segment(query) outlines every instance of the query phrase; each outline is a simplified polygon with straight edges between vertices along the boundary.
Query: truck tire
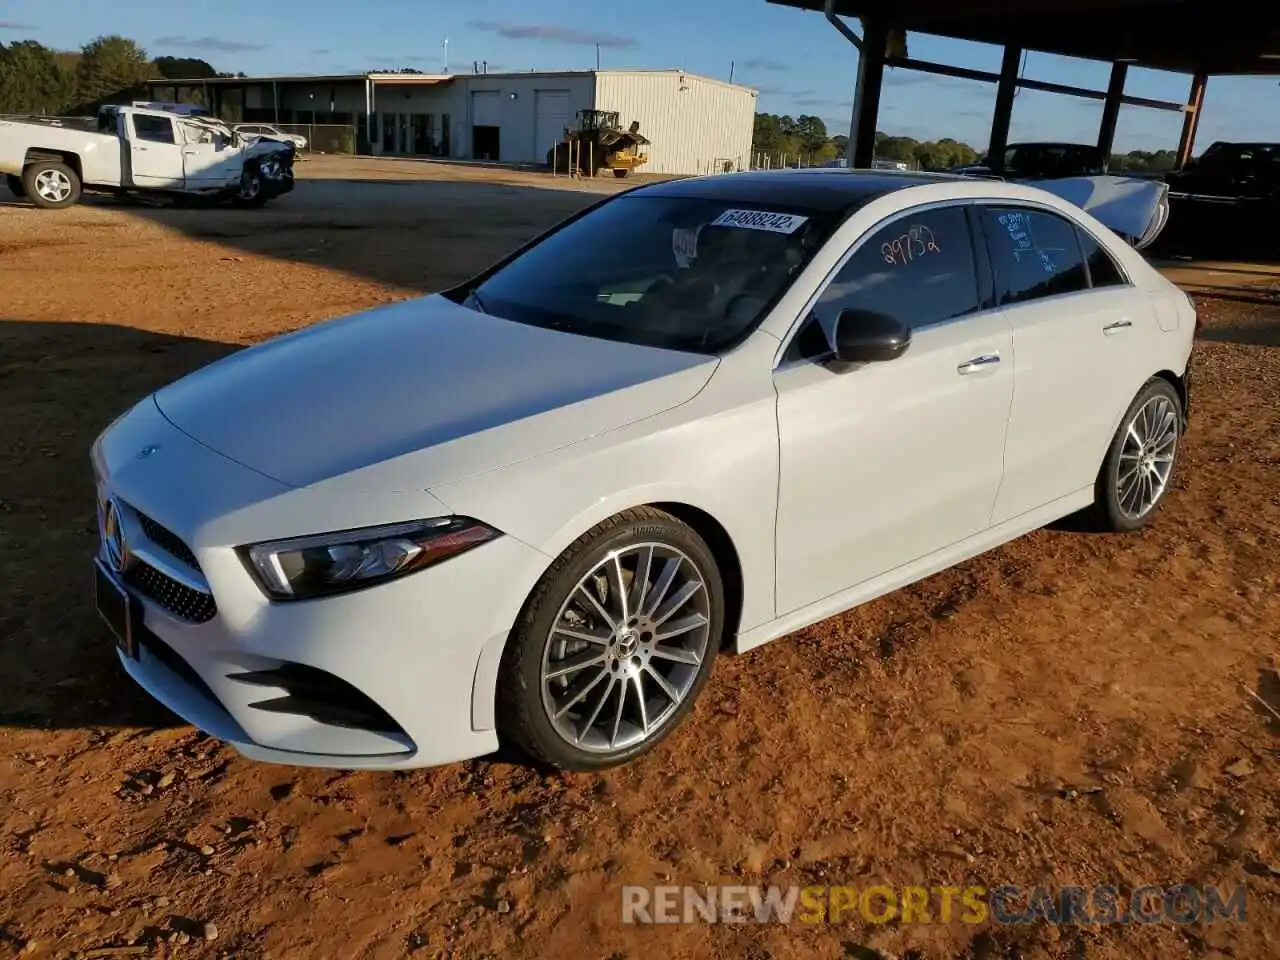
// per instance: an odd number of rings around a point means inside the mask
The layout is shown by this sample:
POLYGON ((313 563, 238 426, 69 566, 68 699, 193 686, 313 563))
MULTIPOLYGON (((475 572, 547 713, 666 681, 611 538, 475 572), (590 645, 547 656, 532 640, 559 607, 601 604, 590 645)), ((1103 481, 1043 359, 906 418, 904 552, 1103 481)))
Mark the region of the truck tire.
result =
POLYGON ((629 176, 631 172, 630 168, 613 168, 613 175, 617 178, 625 178, 629 176))
POLYGON ((23 186, 21 177, 10 174, 6 176, 6 183, 9 189, 14 196, 20 199, 26 196, 25 188, 23 186))
POLYGON ((262 207, 267 201, 267 196, 265 192, 261 174, 256 163, 245 166, 242 174, 240 188, 234 200, 236 206, 251 208, 262 207))
POLYGON ((81 194, 81 181, 75 170, 61 161, 49 160, 37 160, 30 163, 23 169, 22 186, 27 196, 35 206, 45 209, 60 209, 70 207, 79 201, 81 194))

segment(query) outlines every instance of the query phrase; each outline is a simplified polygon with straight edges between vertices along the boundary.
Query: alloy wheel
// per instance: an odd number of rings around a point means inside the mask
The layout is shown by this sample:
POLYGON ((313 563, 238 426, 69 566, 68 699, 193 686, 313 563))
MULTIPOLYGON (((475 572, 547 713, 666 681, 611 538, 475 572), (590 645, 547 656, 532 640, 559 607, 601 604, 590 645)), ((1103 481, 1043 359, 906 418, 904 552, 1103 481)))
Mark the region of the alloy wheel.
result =
POLYGON ((1132 520, 1140 519, 1152 510, 1166 491, 1174 462, 1178 440, 1178 413, 1172 401, 1167 396, 1155 395, 1141 406, 1127 426, 1119 458, 1116 485, 1117 503, 1122 514, 1132 520))
POLYGON ((36 192, 44 199, 52 203, 62 203, 72 194, 73 188, 71 181, 62 171, 53 169, 40 171, 36 176, 34 182, 36 192))
POLYGON ((555 732, 570 745, 586 752, 605 754, 625 750, 651 738, 662 729, 693 690, 710 641, 711 608, 704 574, 687 554, 667 544, 648 541, 610 552, 579 580, 561 606, 545 644, 541 669, 542 704, 555 732))

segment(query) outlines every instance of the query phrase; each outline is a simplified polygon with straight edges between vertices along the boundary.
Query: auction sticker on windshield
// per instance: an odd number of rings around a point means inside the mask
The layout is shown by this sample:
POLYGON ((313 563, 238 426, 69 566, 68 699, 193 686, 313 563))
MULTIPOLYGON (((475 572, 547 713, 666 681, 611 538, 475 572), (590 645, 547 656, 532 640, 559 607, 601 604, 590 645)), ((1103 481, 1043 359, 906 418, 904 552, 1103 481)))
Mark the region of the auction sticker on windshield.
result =
POLYGON ((725 210, 710 226, 726 226, 788 234, 793 233, 807 221, 808 217, 789 214, 737 209, 725 210))

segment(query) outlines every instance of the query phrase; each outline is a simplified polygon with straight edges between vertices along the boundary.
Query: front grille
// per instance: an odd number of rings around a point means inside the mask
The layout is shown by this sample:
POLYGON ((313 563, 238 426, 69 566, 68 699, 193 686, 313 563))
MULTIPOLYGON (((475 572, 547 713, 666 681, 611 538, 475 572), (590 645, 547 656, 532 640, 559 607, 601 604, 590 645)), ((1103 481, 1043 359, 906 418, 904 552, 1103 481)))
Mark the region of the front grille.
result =
POLYGON ((174 533, 148 516, 134 509, 145 534, 150 541, 197 572, 201 571, 200 565, 191 549, 174 533))
POLYGON ((146 597, 176 616, 189 621, 200 623, 210 621, 216 614, 216 603, 210 594, 188 587, 146 563, 137 563, 125 573, 124 578, 127 586, 146 597))

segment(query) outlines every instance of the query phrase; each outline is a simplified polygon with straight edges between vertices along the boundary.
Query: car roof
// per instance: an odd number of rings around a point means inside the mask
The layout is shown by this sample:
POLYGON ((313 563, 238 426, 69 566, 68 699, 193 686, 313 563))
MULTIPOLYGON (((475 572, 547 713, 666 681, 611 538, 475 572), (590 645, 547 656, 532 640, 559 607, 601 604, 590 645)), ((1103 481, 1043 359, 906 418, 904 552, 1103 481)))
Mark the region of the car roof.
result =
POLYGON ((950 174, 838 168, 809 168, 800 170, 758 171, 673 180, 641 187, 632 192, 638 195, 791 205, 817 211, 842 213, 893 192, 939 182, 971 182, 971 178, 950 174))

